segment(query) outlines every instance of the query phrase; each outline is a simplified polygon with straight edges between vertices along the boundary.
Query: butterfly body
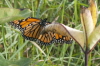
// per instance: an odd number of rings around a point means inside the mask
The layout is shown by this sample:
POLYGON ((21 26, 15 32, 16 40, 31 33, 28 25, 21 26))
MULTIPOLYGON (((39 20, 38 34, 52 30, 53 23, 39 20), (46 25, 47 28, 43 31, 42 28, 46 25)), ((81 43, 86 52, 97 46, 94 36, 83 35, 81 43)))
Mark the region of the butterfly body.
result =
POLYGON ((37 18, 31 17, 28 18, 20 20, 15 20, 9 23, 16 28, 17 28, 22 32, 22 36, 26 39, 28 40, 35 41, 40 44, 46 45, 54 43, 69 43, 69 45, 72 41, 70 37, 63 36, 56 33, 50 32, 51 31, 41 34, 43 28, 47 25, 52 24, 49 22, 47 22, 47 19, 42 20, 37 18))

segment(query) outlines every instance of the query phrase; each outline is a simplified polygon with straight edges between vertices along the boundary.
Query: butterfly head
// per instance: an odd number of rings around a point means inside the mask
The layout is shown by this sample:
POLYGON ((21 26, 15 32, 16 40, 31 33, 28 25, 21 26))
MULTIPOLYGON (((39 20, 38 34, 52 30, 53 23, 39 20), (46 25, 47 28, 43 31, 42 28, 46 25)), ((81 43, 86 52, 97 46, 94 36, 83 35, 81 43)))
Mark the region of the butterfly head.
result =
POLYGON ((48 22, 47 23, 47 18, 46 18, 42 20, 41 20, 40 24, 43 26, 46 26, 48 22))

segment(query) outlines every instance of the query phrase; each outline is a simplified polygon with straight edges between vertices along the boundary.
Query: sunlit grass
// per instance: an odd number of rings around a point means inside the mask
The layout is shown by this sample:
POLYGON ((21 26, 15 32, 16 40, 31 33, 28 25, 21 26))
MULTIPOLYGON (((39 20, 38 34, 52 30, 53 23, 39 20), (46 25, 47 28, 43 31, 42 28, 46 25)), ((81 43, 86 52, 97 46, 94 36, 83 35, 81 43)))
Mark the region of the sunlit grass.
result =
MULTIPOLYGON (((6 59, 10 61, 15 61, 20 59, 24 57, 31 59, 30 66, 34 65, 39 66, 83 66, 84 62, 84 56, 81 49, 80 48, 77 43, 73 42, 72 44, 54 44, 46 46, 37 45, 37 47, 34 43, 24 39, 23 38, 21 35, 20 31, 11 27, 8 23, 3 23, 5 24, 0 24, 0 54, 1 58, 6 59), (40 47, 41 49, 38 48, 40 47)), ((82 6, 86 6, 88 5, 84 3, 86 2, 79 0, 81 1, 73 0, 74 1, 68 0, 25 0, 1 0, 0 3, 0 7, 3 8, 13 8, 24 9, 22 8, 30 9, 32 12, 31 16, 33 17, 42 18, 40 19, 48 18, 48 21, 52 22, 58 15, 59 17, 57 21, 57 22, 65 24, 71 27, 76 28, 81 30, 80 14, 80 7, 82 6)), ((92 63, 90 65, 92 64, 93 66, 98 65, 99 65, 100 49, 99 50, 100 46, 99 44, 94 48, 96 49, 92 51, 91 55, 91 59, 89 59, 92 63)), ((9 65, 11 63, 7 61, 9 65)), ((4 62, 0 63, 0 65, 4 62)), ((98 3, 100 3, 99 0, 98 3)), ((99 4, 98 5, 100 8, 99 4)), ((1 14, 0 16, 2 16, 1 14)), ((26 66, 28 66, 27 64, 26 66)), ((22 62, 23 64, 23 61, 22 62)), ((26 61, 25 62, 26 64, 26 61)), ((17 66, 17 63, 16 64, 17 66)))

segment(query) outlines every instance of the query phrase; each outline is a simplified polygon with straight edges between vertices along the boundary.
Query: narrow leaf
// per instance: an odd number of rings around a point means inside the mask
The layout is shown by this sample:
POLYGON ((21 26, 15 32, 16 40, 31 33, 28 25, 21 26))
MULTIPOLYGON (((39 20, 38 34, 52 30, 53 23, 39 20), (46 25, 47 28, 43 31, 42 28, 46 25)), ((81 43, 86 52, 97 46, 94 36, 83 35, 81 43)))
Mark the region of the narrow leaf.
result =
POLYGON ((87 41, 87 40, 94 28, 94 26, 91 14, 89 9, 83 7, 80 14, 81 18, 81 22, 83 26, 84 38, 85 42, 83 43, 88 44, 87 41))

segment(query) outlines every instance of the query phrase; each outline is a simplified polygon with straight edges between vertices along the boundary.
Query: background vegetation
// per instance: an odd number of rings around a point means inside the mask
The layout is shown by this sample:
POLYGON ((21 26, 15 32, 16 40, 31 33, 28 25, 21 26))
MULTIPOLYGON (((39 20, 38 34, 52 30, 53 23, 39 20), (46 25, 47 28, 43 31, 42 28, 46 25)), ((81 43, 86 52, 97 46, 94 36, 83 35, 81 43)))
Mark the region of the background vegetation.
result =
MULTIPOLYGON (((1 24, 0 25, 0 66, 9 66, 7 65, 16 66, 83 66, 84 64, 84 56, 81 49, 78 44, 73 41, 73 43, 71 44, 54 44, 46 46, 37 45, 33 42, 31 42, 27 40, 23 39, 19 30, 12 28, 11 27, 8 23, 10 21, 6 21, 6 24, 5 22, 1 24), (39 46, 40 48, 40 49, 38 48, 39 46)), ((31 15, 26 15, 26 18, 27 17, 31 16, 33 17, 42 18, 40 19, 48 18, 48 21, 52 22, 58 15, 59 17, 57 21, 57 22, 62 23, 69 26, 77 29, 82 30, 80 19, 80 10, 81 6, 89 7, 88 6, 88 1, 86 0, 0 0, 0 8, 14 8, 23 10, 24 9, 30 9, 31 13, 31 15)), ((99 66, 100 64, 100 43, 98 43, 98 44, 95 48, 91 53, 90 56, 91 54, 89 61, 90 62, 89 66, 99 66)), ((100 8, 100 4, 99 0, 96 0, 98 5, 98 11, 100 8)), ((5 20, 7 18, 4 16, 2 16, 0 13, 0 17, 2 17, 4 18, 0 18, 5 20)), ((98 22, 99 24, 100 20, 98 17, 98 22)), ((25 14, 27 13, 25 12, 24 12, 25 14)), ((24 19, 25 17, 25 16, 23 17, 24 19)), ((10 14, 9 10, 8 11, 10 14)), ((1 19, 0 21, 2 21, 1 19)))

